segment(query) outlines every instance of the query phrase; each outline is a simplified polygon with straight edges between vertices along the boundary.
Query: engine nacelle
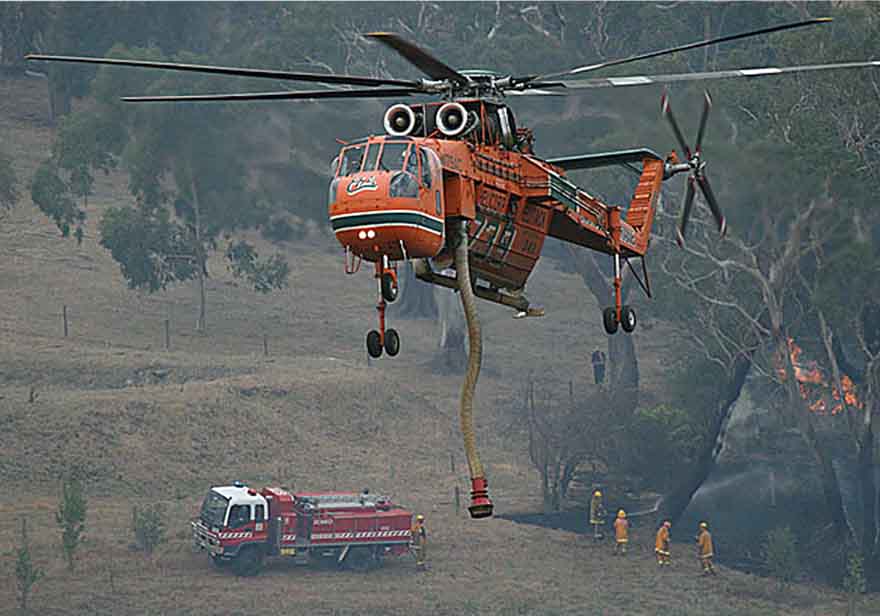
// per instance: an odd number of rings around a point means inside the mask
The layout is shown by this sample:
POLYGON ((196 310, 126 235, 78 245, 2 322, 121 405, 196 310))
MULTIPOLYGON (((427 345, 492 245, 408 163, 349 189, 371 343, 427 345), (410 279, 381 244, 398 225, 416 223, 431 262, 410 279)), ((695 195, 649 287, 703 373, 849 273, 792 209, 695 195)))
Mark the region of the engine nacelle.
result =
POLYGON ((456 102, 448 102, 441 106, 437 112, 435 118, 437 127, 444 136, 451 137, 457 136, 464 132, 468 122, 468 114, 464 106, 456 102))
POLYGON ((387 134, 397 137, 407 136, 414 132, 417 128, 419 119, 411 107, 402 103, 391 106, 386 112, 384 118, 384 127, 387 134))

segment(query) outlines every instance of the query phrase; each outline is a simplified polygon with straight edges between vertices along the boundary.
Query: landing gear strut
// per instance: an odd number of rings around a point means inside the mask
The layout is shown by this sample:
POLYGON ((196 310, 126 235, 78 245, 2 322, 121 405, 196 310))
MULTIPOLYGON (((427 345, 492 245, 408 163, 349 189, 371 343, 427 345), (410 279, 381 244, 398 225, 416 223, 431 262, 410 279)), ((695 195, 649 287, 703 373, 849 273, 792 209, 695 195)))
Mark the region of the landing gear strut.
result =
POLYGON ((635 312, 630 306, 622 305, 622 297, 621 288, 622 284, 620 242, 621 225, 620 218, 620 210, 617 206, 609 210, 609 226, 611 231, 614 265, 614 277, 613 281, 615 306, 603 310, 603 324, 606 332, 611 335, 617 332, 619 326, 627 333, 634 331, 637 322, 635 312))
POLYGON ((381 259, 376 263, 376 272, 375 276, 379 282, 379 300, 376 307, 379 314, 379 329, 368 332, 366 339, 366 344, 369 355, 374 358, 379 358, 384 350, 389 356, 394 357, 400 352, 400 338, 398 332, 392 328, 385 329, 385 312, 387 303, 392 303, 397 299, 399 288, 396 270, 389 265, 387 256, 383 255, 381 259))

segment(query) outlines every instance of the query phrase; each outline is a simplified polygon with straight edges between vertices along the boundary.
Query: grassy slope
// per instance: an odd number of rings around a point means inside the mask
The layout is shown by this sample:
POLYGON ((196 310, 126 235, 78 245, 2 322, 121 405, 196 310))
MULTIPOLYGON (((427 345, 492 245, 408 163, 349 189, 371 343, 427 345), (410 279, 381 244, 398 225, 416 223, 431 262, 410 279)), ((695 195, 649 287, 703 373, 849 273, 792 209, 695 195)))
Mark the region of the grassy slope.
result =
MULTIPOLYGON (((668 571, 656 572, 649 553, 649 531, 638 531, 634 554, 622 561, 571 533, 529 527, 498 519, 474 523, 452 511, 452 488, 468 489, 457 429, 458 378, 431 373, 432 323, 399 320, 404 347, 400 358, 366 364, 362 334, 373 325, 373 282, 368 273, 346 278, 333 238, 321 236, 287 250, 293 269, 290 290, 265 298, 235 284, 215 259, 208 288, 210 336, 194 336, 195 293, 187 286, 149 297, 127 290, 109 255, 98 246, 95 225, 100 210, 125 197, 123 176, 99 177, 84 245, 62 240, 26 198, 0 225, 0 427, 0 477, 7 488, 0 496, 0 548, 10 583, 18 518, 28 515, 36 560, 49 574, 38 586, 33 603, 40 613, 91 611, 103 613, 255 613, 295 604, 316 613, 415 613, 551 612, 653 614, 670 604, 683 613, 833 613, 842 609, 840 595, 802 586, 783 596, 772 593, 768 582, 730 571, 706 584, 695 578, 696 564, 687 558, 668 571), (367 485, 429 515, 432 571, 418 576, 408 560, 367 576, 292 568, 281 562, 257 580, 239 580, 211 569, 205 558, 188 552, 186 522, 207 486, 237 478, 317 489, 359 489, 367 485), (87 472, 91 499, 88 537, 77 572, 68 574, 58 558, 58 535, 53 521, 58 475, 73 464, 87 472), (130 506, 149 499, 167 504, 170 540, 150 563, 130 549, 130 506), (69 306, 71 336, 61 338, 61 305, 69 306), (165 318, 172 322, 172 351, 162 351, 165 318), (163 383, 151 384, 145 377, 157 370, 168 375, 163 383), (270 357, 262 357, 263 334, 268 336, 270 357), (449 471, 449 451, 456 460, 456 474, 449 471)), ((507 419, 526 372, 543 369, 560 382, 586 379, 589 351, 604 343, 597 307, 576 276, 561 273, 545 259, 530 284, 530 293, 548 309, 545 319, 512 321, 509 311, 481 303, 487 350, 477 400, 479 437, 498 512, 536 507, 539 486, 522 441, 507 419)), ((0 101, 0 138, 25 180, 49 150, 52 132, 44 125, 45 83, 35 80, 5 80, 0 101)), ((647 391, 657 393, 662 385, 658 331, 641 327, 636 334, 647 391)), ((0 584, 0 609, 12 610, 14 585, 0 584)))

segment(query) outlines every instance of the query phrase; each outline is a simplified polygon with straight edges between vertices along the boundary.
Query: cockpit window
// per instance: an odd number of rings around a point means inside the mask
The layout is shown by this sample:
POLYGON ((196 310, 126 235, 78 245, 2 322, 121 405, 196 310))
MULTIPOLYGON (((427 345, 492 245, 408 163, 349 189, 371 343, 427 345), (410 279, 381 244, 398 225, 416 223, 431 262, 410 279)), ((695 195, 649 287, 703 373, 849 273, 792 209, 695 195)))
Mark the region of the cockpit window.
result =
POLYGON ((345 176, 359 172, 361 168, 361 163, 366 149, 364 145, 359 145, 346 148, 343 151, 342 160, 338 175, 345 176))
POLYGON ((428 156, 425 149, 420 148, 421 159, 422 169, 422 184, 428 188, 432 187, 431 186, 431 169, 428 160, 428 156))
POLYGON ((379 171, 394 171, 403 169, 408 146, 408 144, 398 143, 385 143, 379 163, 379 171))
POLYGON ((362 169, 365 172, 376 170, 375 169, 381 145, 379 142, 370 144, 367 152, 365 164, 362 169))

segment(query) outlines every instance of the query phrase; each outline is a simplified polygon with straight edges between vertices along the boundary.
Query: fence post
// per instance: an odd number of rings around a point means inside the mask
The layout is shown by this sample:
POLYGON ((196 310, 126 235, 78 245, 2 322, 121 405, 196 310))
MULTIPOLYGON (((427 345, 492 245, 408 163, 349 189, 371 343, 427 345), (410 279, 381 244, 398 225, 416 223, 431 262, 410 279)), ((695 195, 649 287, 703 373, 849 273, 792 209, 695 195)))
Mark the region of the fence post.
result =
POLYGON ((454 488, 454 500, 455 512, 458 514, 460 510, 460 490, 458 484, 454 488))
POLYGON ((67 306, 65 303, 63 306, 63 331, 64 337, 68 337, 68 325, 67 306))
POLYGON ((264 333, 263 338, 263 346, 264 356, 268 356, 268 338, 267 334, 264 333))
POLYGON ((170 350, 170 319, 165 318, 164 323, 165 345, 165 350, 170 350))
POLYGON ((455 471, 455 462, 454 455, 452 451, 449 452, 450 464, 451 471, 454 475, 455 471))

